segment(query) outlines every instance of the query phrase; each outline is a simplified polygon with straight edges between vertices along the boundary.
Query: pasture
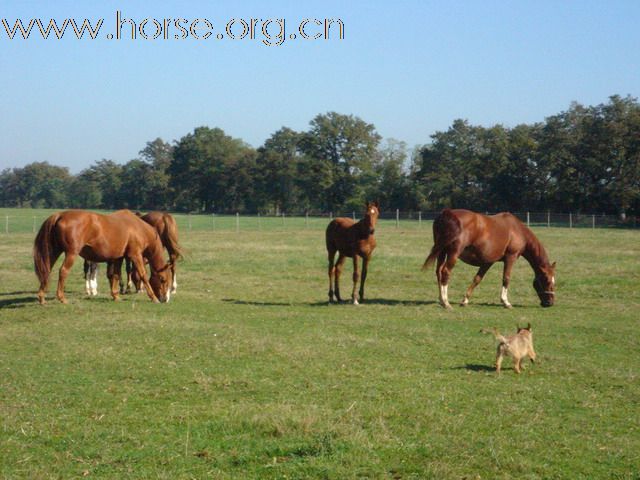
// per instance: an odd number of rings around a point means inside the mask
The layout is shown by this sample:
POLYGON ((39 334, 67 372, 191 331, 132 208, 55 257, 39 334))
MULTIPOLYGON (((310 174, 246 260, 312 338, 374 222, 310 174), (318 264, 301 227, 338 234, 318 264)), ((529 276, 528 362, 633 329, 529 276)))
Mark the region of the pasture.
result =
MULTIPOLYGON (((81 262, 77 262, 67 282, 67 306, 53 298, 57 278, 52 278, 46 307, 37 303, 31 252, 33 233, 0 234, 0 476, 4 478, 341 478, 637 479, 640 468, 640 337, 640 231, 538 227, 534 231, 557 264, 557 306, 543 310, 531 285, 534 276, 524 258, 515 263, 509 295, 515 309, 502 309, 499 297, 502 264, 492 267, 466 309, 457 306, 476 269, 460 263, 454 268, 449 294, 455 309, 449 313, 437 305, 435 274, 419 271, 432 243, 431 226, 380 221, 376 230, 378 245, 371 262, 364 305, 328 305, 324 220, 266 219, 235 232, 234 220, 189 231, 181 217, 181 241, 188 253, 178 270, 178 292, 167 305, 153 305, 142 292, 112 303, 106 289, 105 266, 100 267, 98 298, 85 298, 81 262), (530 321, 540 361, 517 376, 506 359, 500 378, 494 373, 495 340, 478 330, 494 326, 504 333, 530 321)), ((342 277, 342 292, 351 292, 351 262, 342 277)))

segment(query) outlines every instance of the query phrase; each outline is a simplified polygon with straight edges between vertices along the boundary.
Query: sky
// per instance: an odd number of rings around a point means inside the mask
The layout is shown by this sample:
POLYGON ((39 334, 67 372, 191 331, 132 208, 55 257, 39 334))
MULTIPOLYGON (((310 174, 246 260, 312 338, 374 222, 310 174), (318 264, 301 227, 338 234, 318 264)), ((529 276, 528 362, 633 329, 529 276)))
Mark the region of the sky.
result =
MULTIPOLYGON (((52 17, 60 26, 66 18, 90 19, 94 25, 104 19, 98 38, 77 40, 69 27, 63 39, 42 39, 36 26, 29 39, 10 38, 0 23, 0 169, 18 167, 40 161, 68 167, 73 174, 106 157, 122 164, 136 157, 147 142, 159 137, 171 143, 201 126, 217 127, 257 148, 281 126, 304 132, 316 115, 331 111, 355 115, 374 125, 381 136, 405 141, 410 148, 429 142, 431 134, 447 129, 457 117, 482 126, 533 123, 568 109, 573 100, 588 106, 607 102, 610 95, 640 97, 640 1, 553 0, 343 1, 160 1, 97 2, 0 0, 0 17, 12 28, 18 17, 25 25, 37 17, 46 25, 52 17), (209 39, 175 39, 181 32, 169 21, 167 38, 108 39, 116 30, 116 12, 136 22, 137 27, 147 18, 145 33, 150 38, 156 30, 152 19, 186 19, 187 28, 195 19, 207 19, 214 27, 209 39), (297 31, 302 19, 342 19, 345 39, 339 40, 334 29, 330 39, 304 40, 297 31), (262 19, 284 19, 287 38, 282 45, 266 46, 261 35, 262 19), (234 18, 233 35, 242 33, 240 20, 256 19, 256 39, 228 39, 224 27, 234 18)), ((322 31, 310 22, 304 31, 311 34, 322 31)), ((268 31, 275 37, 278 23, 273 22, 268 31)), ((121 32, 130 35, 128 23, 121 32)))

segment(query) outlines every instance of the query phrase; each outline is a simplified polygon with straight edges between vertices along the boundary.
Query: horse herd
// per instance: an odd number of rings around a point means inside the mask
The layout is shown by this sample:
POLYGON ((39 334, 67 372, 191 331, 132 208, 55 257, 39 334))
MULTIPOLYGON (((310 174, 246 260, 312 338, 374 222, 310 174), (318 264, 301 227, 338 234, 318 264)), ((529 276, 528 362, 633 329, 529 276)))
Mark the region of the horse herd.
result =
MULTIPOLYGON (((107 215, 79 210, 70 210, 51 215, 42 225, 35 239, 33 253, 35 270, 40 283, 37 299, 44 305, 48 281, 53 266, 62 253, 66 255, 60 269, 56 296, 60 302, 65 303, 64 284, 70 269, 78 255, 85 259, 85 273, 88 294, 97 294, 95 280, 96 263, 104 262, 108 263, 107 274, 113 299, 119 299, 122 263, 126 261, 127 271, 127 290, 134 282, 138 290, 142 285, 153 302, 168 302, 176 287, 176 262, 181 256, 175 220, 169 213, 153 212, 143 216, 124 209, 107 215), (164 249, 169 252, 169 260, 165 262, 164 249), (150 274, 148 279, 145 264, 149 264, 150 274)), ((467 305, 473 292, 493 264, 500 261, 504 263, 501 297, 502 304, 509 309, 508 290, 512 268, 518 257, 523 256, 529 263, 535 274, 533 285, 543 307, 553 306, 555 298, 555 261, 552 265, 543 246, 530 229, 509 212, 489 216, 462 209, 445 209, 435 219, 433 225, 434 244, 423 266, 424 270, 435 262, 440 304, 447 309, 451 309, 448 297, 448 285, 452 270, 458 259, 479 268, 461 303, 467 305)), ((367 203, 364 216, 358 223, 349 218, 337 218, 331 221, 326 230, 326 245, 328 256, 329 302, 342 301, 340 293, 340 278, 346 258, 352 258, 354 267, 351 300, 355 305, 364 300, 365 284, 370 258, 376 246, 375 229, 379 214, 379 205, 375 203, 367 203), (362 271, 358 268, 362 257, 362 271)))

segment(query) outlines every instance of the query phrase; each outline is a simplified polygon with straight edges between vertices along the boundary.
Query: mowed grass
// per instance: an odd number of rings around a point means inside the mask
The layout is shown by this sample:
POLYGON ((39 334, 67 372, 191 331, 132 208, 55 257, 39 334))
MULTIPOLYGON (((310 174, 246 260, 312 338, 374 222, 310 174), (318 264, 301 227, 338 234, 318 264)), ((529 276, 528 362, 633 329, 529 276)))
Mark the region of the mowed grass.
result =
MULTIPOLYGON (((314 478, 345 479, 356 478, 637 479, 640 468, 640 340, 640 231, 534 229, 557 264, 557 306, 542 310, 532 287, 532 272, 523 258, 515 266, 510 294, 514 310, 499 306, 501 263, 493 268, 477 290, 470 306, 446 312, 436 304, 435 275, 419 271, 432 242, 429 224, 396 229, 393 222, 382 222, 377 229, 378 247, 372 262, 363 306, 327 305, 326 258, 322 225, 296 225, 236 231, 181 231, 187 257, 179 266, 178 293, 168 305, 154 305, 142 294, 125 296, 119 304, 109 300, 102 266, 99 298, 85 298, 81 263, 77 262, 67 284, 68 306, 53 299, 57 274, 53 277, 48 305, 38 306, 31 254, 33 233, 0 234, 0 476, 4 478, 314 478), (517 376, 509 359, 500 378, 492 371, 496 344, 491 336, 480 334, 479 329, 495 326, 506 333, 530 321, 540 361, 517 376)), ((476 269, 459 263, 453 274, 449 297, 459 302, 476 269)), ((347 264, 341 285, 346 297, 351 291, 351 263, 347 264)))

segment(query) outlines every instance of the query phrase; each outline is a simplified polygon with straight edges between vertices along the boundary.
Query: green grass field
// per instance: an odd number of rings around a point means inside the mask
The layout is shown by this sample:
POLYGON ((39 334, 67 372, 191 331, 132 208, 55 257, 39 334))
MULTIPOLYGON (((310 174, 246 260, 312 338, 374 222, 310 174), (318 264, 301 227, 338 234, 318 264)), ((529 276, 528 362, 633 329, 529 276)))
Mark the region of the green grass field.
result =
MULTIPOLYGON (((57 279, 53 277, 47 306, 38 306, 31 254, 33 235, 27 222, 24 233, 0 234, 0 478, 247 478, 532 479, 640 479, 640 231, 540 228, 534 229, 557 264, 557 306, 542 310, 532 287, 533 274, 523 258, 515 266, 510 294, 514 309, 504 310, 499 303, 501 264, 490 270, 468 307, 446 312, 437 305, 435 275, 419 271, 431 244, 430 225, 379 223, 377 230, 378 244, 367 283, 367 302, 362 305, 328 305, 323 219, 304 226, 304 219, 263 219, 261 224, 242 228, 188 228, 180 223, 187 257, 179 266, 178 292, 167 305, 152 305, 144 294, 126 296, 117 304, 108 299, 104 266, 100 271, 100 296, 85 299, 81 265, 78 261, 67 284, 68 306, 52 298, 57 279), (492 371, 496 344, 491 336, 480 334, 479 329, 495 326, 505 333, 526 322, 532 323, 539 362, 517 376, 509 359, 500 378, 492 371)), ((476 269, 459 263, 453 274, 449 297, 459 302, 476 269)), ((350 291, 351 264, 346 265, 342 291, 350 291)))

